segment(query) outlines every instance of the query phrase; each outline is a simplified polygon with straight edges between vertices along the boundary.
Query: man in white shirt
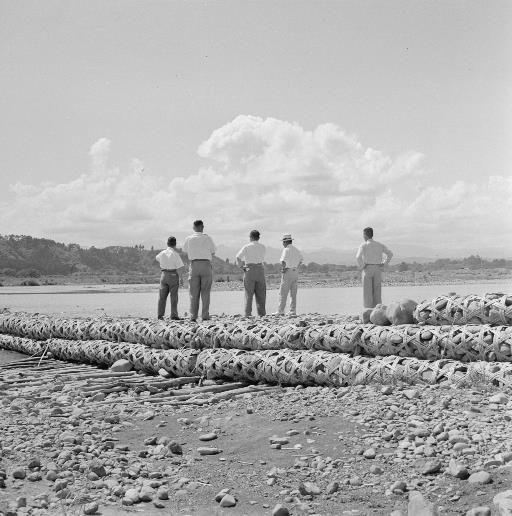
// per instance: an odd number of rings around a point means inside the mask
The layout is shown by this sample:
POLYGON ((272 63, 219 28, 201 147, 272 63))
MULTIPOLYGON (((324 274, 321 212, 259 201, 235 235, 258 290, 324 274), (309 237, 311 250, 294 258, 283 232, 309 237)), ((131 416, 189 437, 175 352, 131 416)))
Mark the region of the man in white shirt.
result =
POLYGON ((284 248, 280 259, 282 267, 282 274, 279 295, 279 305, 278 314, 284 314, 288 293, 290 293, 291 301, 289 315, 296 315, 296 303, 298 283, 298 269, 303 260, 302 255, 298 249, 292 245, 292 238, 290 234, 285 234, 282 239, 284 248))
POLYGON ((196 220, 193 224, 194 233, 186 238, 183 247, 183 251, 187 253, 190 261, 189 278, 190 310, 190 317, 191 321, 196 321, 198 316, 199 308, 199 299, 201 296, 202 310, 202 321, 210 319, 209 311, 210 297, 210 293, 213 279, 212 264, 212 260, 216 251, 216 247, 211 237, 203 233, 204 226, 202 220, 196 220))
POLYGON ((176 250, 176 238, 172 236, 167 239, 167 248, 159 253, 155 259, 159 262, 162 273, 160 280, 160 285, 158 307, 158 319, 163 319, 165 312, 167 297, 170 293, 171 307, 171 320, 180 320, 178 313, 178 293, 180 278, 178 270, 184 266, 182 259, 176 250))
POLYGON ((385 245, 373 240, 373 229, 368 227, 363 230, 363 237, 365 241, 359 247, 356 256, 358 266, 362 273, 364 308, 372 308, 382 302, 381 293, 381 277, 382 271, 389 263, 393 256, 393 254, 385 245), (386 259, 383 263, 383 254, 386 255, 386 259))
POLYGON ((245 315, 249 318, 252 314, 252 304, 253 296, 255 296, 258 316, 264 316, 266 313, 265 309, 266 295, 266 284, 263 264, 266 250, 265 246, 259 243, 260 236, 260 232, 256 230, 252 230, 249 235, 250 243, 242 247, 236 256, 237 261, 239 266, 243 268, 244 272, 245 308, 245 315))

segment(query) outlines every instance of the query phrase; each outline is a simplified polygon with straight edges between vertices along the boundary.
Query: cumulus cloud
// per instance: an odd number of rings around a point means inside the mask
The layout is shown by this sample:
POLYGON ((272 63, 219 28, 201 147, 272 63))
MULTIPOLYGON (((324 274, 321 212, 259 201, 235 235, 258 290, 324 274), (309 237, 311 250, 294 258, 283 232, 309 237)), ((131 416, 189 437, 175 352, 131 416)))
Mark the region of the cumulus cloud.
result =
POLYGON ((142 161, 134 157, 126 172, 109 163, 111 142, 106 138, 99 139, 90 148, 91 167, 88 172, 65 184, 11 185, 12 199, 2 207, 6 225, 13 232, 50 236, 61 240, 100 245, 140 242, 159 242, 171 232, 182 238, 189 232, 192 219, 205 219, 207 230, 220 244, 238 245, 245 240, 249 229, 257 228, 261 230, 268 245, 279 245, 279 236, 285 232, 293 232, 303 249, 313 249, 325 246, 348 248, 358 243, 361 227, 373 225, 387 242, 410 241, 430 246, 468 246, 468 239, 476 235, 481 246, 512 241, 512 228, 506 222, 512 207, 512 179, 494 175, 477 184, 460 181, 442 186, 429 184, 425 158, 420 152, 407 150, 395 157, 364 145, 357 137, 332 124, 323 124, 309 131, 297 124, 271 118, 264 119, 253 116, 240 116, 216 130, 197 149, 206 164, 191 174, 166 180, 163 175, 151 175, 145 172, 142 161))

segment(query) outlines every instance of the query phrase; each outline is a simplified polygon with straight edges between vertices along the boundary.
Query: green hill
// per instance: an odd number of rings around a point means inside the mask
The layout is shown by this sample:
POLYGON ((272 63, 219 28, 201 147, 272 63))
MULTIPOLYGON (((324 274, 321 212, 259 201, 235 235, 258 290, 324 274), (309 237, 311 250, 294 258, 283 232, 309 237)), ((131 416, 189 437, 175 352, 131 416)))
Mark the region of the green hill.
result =
MULTIPOLYGON (((132 247, 122 246, 111 246, 104 248, 83 248, 78 244, 64 244, 50 240, 21 235, 0 236, 0 273, 5 276, 32 277, 38 277, 42 275, 71 275, 76 273, 113 275, 136 274, 154 275, 159 273, 159 267, 155 257, 160 250, 147 250, 141 245, 136 245, 132 247)), ((240 274, 240 269, 233 264, 214 257, 213 265, 215 274, 240 274)), ((184 263, 188 265, 188 257, 179 250, 184 263)))

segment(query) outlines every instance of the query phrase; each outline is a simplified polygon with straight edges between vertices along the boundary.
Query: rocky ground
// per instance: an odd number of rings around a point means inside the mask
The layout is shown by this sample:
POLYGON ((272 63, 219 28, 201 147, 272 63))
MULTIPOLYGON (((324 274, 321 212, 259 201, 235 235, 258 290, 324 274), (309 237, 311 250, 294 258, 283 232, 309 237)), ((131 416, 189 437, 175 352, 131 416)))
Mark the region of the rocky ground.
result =
MULTIPOLYGON (((503 509, 512 497, 512 395, 478 386, 469 391, 437 386, 414 388, 405 385, 334 388, 308 387, 282 388, 213 401, 203 405, 175 405, 147 402, 154 393, 140 389, 121 393, 115 392, 102 396, 88 396, 76 382, 56 382, 17 389, 0 389, 0 515, 113 514, 234 515, 436 515, 468 515, 511 514, 503 509)), ((0 370, 0 380, 21 377, 20 372, 0 370)))

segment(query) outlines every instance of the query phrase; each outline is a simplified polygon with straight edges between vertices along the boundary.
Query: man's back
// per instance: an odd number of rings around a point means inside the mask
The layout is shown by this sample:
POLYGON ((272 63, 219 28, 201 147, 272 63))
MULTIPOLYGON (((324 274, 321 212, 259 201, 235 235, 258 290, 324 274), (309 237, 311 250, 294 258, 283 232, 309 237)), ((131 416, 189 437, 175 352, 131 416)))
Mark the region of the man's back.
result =
POLYGON ((379 242, 372 239, 368 239, 368 240, 362 243, 359 248, 357 254, 357 258, 360 265, 373 264, 382 264, 382 256, 384 252, 387 256, 392 255, 391 251, 383 244, 379 242))
POLYGON ((199 259, 206 259, 211 260, 212 256, 215 252, 216 248, 210 236, 200 232, 195 232, 186 238, 183 247, 183 251, 187 253, 190 260, 199 259))

